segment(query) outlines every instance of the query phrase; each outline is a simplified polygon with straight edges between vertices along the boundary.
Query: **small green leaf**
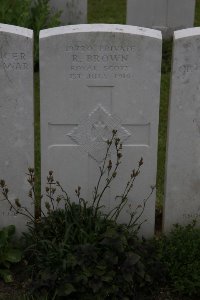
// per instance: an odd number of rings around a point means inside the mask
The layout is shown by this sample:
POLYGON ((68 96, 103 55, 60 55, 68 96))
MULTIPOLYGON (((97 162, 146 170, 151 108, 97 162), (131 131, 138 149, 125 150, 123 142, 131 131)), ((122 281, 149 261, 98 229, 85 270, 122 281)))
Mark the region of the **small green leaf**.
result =
POLYGON ((72 293, 76 291, 74 287, 71 283, 66 283, 63 287, 62 289, 64 293, 65 296, 66 294, 66 296, 71 294, 72 293))
POLYGON ((100 281, 93 281, 91 285, 91 287, 93 291, 93 293, 97 293, 100 289, 102 286, 102 282, 100 281))
POLYGON ((75 282, 77 283, 81 283, 80 282, 84 284, 87 284, 88 280, 87 276, 83 275, 85 274, 79 274, 81 275, 77 275, 75 278, 75 282))
POLYGON ((13 235, 14 235, 15 231, 15 226, 14 225, 10 225, 8 226, 3 229, 7 234, 9 237, 13 235))
POLYGON ((10 267, 10 263, 9 262, 5 260, 5 256, 4 258, 0 260, 0 264, 7 269, 11 268, 10 267))
POLYGON ((136 272, 141 278, 145 278, 145 272, 143 263, 141 263, 140 260, 137 264, 137 268, 136 272))
POLYGON ((1 248, 5 247, 7 243, 7 239, 6 234, 2 229, 0 232, 0 248, 1 248))
POLYGON ((5 255, 5 260, 10 261, 8 262, 16 263, 21 261, 22 255, 21 251, 17 249, 8 249, 7 253, 5 255))
POLYGON ((128 272, 124 272, 126 273, 123 273, 123 276, 124 280, 130 283, 132 280, 133 282, 133 275, 132 277, 133 274, 128 272))
POLYGON ((7 283, 13 282, 13 278, 11 272, 9 270, 1 269, 0 270, 0 277, 4 279, 3 280, 7 283))
POLYGON ((107 282, 111 282, 113 280, 113 276, 108 275, 104 275, 103 277, 102 275, 102 281, 107 282))
POLYGON ((135 265, 140 259, 141 258, 138 254, 134 253, 131 253, 130 257, 129 255, 129 262, 132 264, 130 265, 135 265))
POLYGON ((140 258, 141 258, 138 254, 134 253, 130 252, 132 253, 128 253, 126 260, 124 262, 123 266, 126 268, 132 267, 139 263, 140 258))
POLYGON ((100 270, 106 270, 106 266, 104 265, 97 265, 97 267, 96 268, 100 270))
POLYGON ((111 272, 107 272, 103 277, 102 275, 102 281, 109 282, 113 281, 113 280, 115 277, 116 273, 113 271, 109 271, 111 272))
POLYGON ((108 227, 104 235, 105 237, 110 238, 118 238, 118 233, 117 233, 115 228, 109 227, 108 227))
POLYGON ((150 282, 148 283, 152 282, 152 281, 151 277, 147 274, 145 274, 145 281, 150 282))

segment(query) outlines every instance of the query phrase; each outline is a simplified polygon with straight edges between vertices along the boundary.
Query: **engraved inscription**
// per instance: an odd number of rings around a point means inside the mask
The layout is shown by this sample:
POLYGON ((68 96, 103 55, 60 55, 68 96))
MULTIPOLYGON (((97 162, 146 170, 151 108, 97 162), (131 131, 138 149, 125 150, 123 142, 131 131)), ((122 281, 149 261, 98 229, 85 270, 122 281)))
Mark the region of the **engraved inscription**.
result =
POLYGON ((184 64, 186 65, 181 65, 178 69, 178 77, 182 78, 183 80, 188 74, 188 76, 193 72, 200 70, 200 64, 184 64))
POLYGON ((183 216, 183 218, 187 220, 191 220, 195 219, 200 218, 200 213, 184 213, 183 216))
POLYGON ((131 68, 130 56, 134 54, 137 48, 133 45, 128 45, 124 46, 118 45, 111 45, 107 44, 103 45, 88 45, 83 42, 71 41, 66 47, 65 51, 67 58, 71 63, 70 66, 67 66, 67 78, 73 80, 87 79, 90 80, 106 80, 110 79, 127 80, 134 78, 132 67, 131 68))
POLYGON ((3 215, 1 216, 9 216, 13 217, 17 215, 17 213, 13 211, 8 211, 4 212, 4 210, 1 214, 3 215))
POLYGON ((112 51, 131 52, 135 52, 136 48, 135 45, 121 46, 123 45, 88 45, 81 41, 77 42, 71 42, 71 45, 67 45, 66 47, 66 51, 68 52, 81 51, 79 52, 94 51, 105 51, 103 52, 112 51))
POLYGON ((0 69, 1 68, 2 68, 7 71, 21 71, 28 70, 28 64, 26 58, 26 54, 23 52, 7 52, 1 51, 0 55, 1 59, 0 69))

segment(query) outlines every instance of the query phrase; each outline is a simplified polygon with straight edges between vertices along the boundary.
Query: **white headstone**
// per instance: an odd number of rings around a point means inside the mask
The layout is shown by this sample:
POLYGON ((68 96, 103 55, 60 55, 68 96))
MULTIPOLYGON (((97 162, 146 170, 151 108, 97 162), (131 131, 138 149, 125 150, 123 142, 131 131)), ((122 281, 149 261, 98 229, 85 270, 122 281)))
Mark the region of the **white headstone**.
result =
MULTIPOLYGON (((11 200, 18 198, 21 200, 21 204, 33 212, 34 210, 28 197, 28 193, 29 187, 26 180, 27 167, 34 167, 34 150, 33 105, 33 31, 27 29, 9 25, 0 24, 0 128, 1 132, 0 137, 0 179, 5 179, 9 189, 9 196, 11 200)), ((15 224, 19 232, 25 229, 26 219, 20 215, 14 215, 14 211, 10 211, 7 201, 2 201, 3 197, 0 194, 0 227, 6 226, 10 224, 15 224)))
POLYGON ((185 28, 192 27, 194 23, 195 7, 195 0, 127 0, 127 24, 141 26, 151 28, 158 29, 162 31, 165 38, 172 35, 173 31, 179 29, 185 28))
POLYGON ((190 223, 195 218, 200 219, 200 203, 199 199, 200 191, 200 28, 193 28, 175 32, 174 37, 173 72, 171 83, 171 91, 168 136, 167 167, 166 178, 166 188, 164 214, 164 230, 167 231, 171 229, 173 224, 177 223, 184 224, 190 223))
POLYGON ((53 10, 62 11, 61 18, 61 22, 63 25, 76 24, 83 24, 87 23, 87 0, 50 0, 50 4, 53 9, 53 10))
MULTIPOLYGON (((129 201, 134 209, 151 191, 150 185, 155 185, 156 179, 158 122, 159 106, 160 75, 161 53, 161 35, 158 31, 130 26, 100 24, 102 25, 92 25, 68 26, 41 31, 40 38, 41 122, 41 142, 42 176, 43 186, 46 182, 46 176, 49 170, 54 170, 56 179, 60 181, 74 201, 75 197, 74 192, 78 185, 82 187, 82 196, 86 199, 92 199, 93 188, 97 181, 99 173, 99 165, 105 152, 105 141, 110 138, 113 129, 117 129, 120 137, 124 145, 123 160, 118 176, 103 204, 108 208, 114 207, 115 196, 120 194, 124 188, 131 172, 142 156, 144 160, 144 166, 140 175, 136 181, 135 187, 130 195, 129 201)), ((155 192, 147 204, 142 220, 147 219, 142 228, 142 233, 146 236, 151 236, 154 231, 155 203, 155 192)), ((126 222, 128 218, 127 211, 121 218, 121 222, 126 222)))

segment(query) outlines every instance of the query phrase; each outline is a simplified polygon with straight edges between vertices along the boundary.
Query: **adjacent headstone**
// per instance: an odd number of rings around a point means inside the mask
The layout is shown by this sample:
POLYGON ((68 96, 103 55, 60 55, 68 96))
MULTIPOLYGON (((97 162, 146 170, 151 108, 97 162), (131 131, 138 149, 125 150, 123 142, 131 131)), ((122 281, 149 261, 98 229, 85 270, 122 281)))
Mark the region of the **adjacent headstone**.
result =
MULTIPOLYGON (((25 205, 31 212, 35 211, 28 197, 28 193, 29 187, 26 180, 27 167, 34 167, 34 141, 33 118, 33 31, 27 29, 9 25, 0 24, 0 128, 1 132, 0 137, 0 179, 5 179, 9 189, 9 197, 12 201, 18 197, 24 207, 25 205)), ((15 224, 19 232, 24 230, 27 219, 20 215, 15 215, 14 211, 10 211, 10 207, 7 201, 3 201, 3 196, 0 194, 0 227, 6 226, 10 224, 15 224)))
POLYGON ((62 11, 61 18, 61 22, 63 25, 76 24, 83 24, 87 23, 87 0, 50 0, 50 2, 49 2, 53 9, 57 11, 62 11))
MULTIPOLYGON (((113 129, 117 129, 124 146, 122 163, 117 177, 110 191, 103 200, 106 209, 111 209, 116 203, 115 196, 121 194, 132 170, 136 167, 139 160, 142 156, 145 162, 140 175, 136 180, 134 188, 129 197, 129 203, 134 210, 149 195, 151 188, 156 182, 157 150, 161 56, 161 35, 159 31, 123 25, 102 25, 85 25, 69 26, 45 30, 41 31, 40 36, 41 124, 41 157, 43 190, 46 183, 46 177, 49 170, 53 170, 55 177, 69 193, 72 202, 75 198, 75 191, 78 185, 82 187, 82 196, 91 201, 93 189, 97 182, 99 174, 99 166, 104 156, 106 145, 106 140, 111 137, 113 129)), ((140 221, 148 220, 142 225, 141 233, 146 236, 152 236, 154 231, 155 207, 155 192, 147 203, 144 213, 140 221)), ((124 222, 129 221, 126 208, 119 221, 124 222)))
POLYGON ((127 24, 134 25, 151 28, 158 29, 162 31, 165 38, 171 36, 174 30, 185 28, 192 27, 194 23, 195 7, 195 0, 127 0, 127 24))
POLYGON ((164 210, 164 230, 169 231, 174 223, 178 223, 183 225, 192 222, 193 219, 200 219, 200 128, 200 28, 193 28, 175 32, 174 37, 173 70, 171 85, 168 138, 167 162, 166 183, 165 203, 164 210))

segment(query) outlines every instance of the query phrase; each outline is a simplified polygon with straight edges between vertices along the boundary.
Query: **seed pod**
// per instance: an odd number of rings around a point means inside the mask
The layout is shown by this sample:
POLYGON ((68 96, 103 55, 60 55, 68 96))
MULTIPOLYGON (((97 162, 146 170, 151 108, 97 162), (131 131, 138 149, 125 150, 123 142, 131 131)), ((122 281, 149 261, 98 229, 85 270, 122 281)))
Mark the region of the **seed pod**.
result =
POLYGON ((22 207, 21 206, 20 201, 19 203, 19 199, 15 199, 15 203, 18 208, 22 207))
POLYGON ((114 179, 116 177, 117 173, 118 172, 114 172, 112 176, 114 179))
POLYGON ((142 156, 139 162, 139 167, 143 165, 143 159, 142 156))
POLYGON ((5 182, 2 178, 2 180, 0 180, 0 186, 3 188, 5 186, 5 182))

